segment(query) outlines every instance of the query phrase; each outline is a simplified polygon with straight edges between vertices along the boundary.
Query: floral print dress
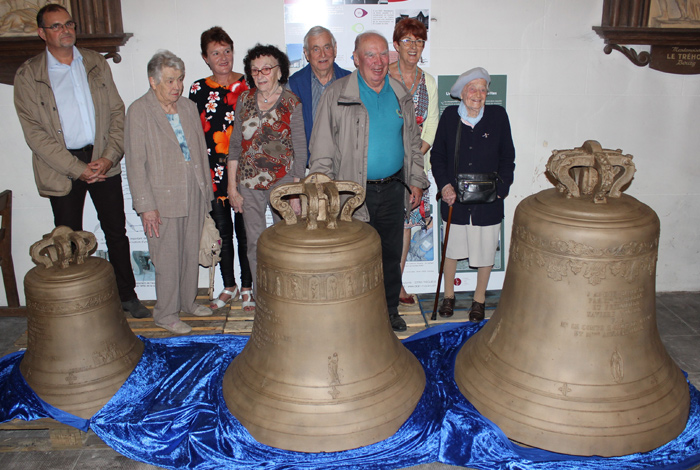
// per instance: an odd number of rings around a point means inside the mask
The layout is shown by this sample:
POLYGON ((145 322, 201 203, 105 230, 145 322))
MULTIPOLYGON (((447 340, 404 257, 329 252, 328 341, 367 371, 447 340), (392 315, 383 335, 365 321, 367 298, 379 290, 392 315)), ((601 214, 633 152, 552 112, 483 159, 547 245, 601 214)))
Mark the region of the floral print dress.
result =
POLYGON ((227 199, 228 176, 226 169, 226 163, 229 147, 230 138, 235 118, 236 103, 240 94, 249 88, 243 75, 239 80, 225 87, 218 84, 211 77, 195 81, 190 88, 189 98, 197 104, 206 140, 210 168, 216 200, 227 199))

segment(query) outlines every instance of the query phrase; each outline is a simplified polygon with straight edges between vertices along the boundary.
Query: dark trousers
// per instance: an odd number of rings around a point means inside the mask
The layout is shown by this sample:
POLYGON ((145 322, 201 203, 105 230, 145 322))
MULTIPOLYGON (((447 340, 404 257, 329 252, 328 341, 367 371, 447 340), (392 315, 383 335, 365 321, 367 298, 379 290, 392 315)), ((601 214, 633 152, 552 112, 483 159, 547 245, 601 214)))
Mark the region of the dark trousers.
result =
MULTIPOLYGON (((104 233, 110 260, 115 273, 119 295, 122 302, 136 298, 135 287, 135 281, 130 259, 129 239, 126 235, 124 205, 121 175, 116 175, 101 182, 89 184, 81 180, 73 180, 71 192, 67 195, 58 197, 50 197, 55 226, 65 225, 74 230, 83 230, 83 211, 86 193, 89 192, 97 213, 100 225, 104 233)), ((91 160, 92 149, 88 150, 70 150, 77 158, 86 163, 91 160)))
POLYGON ((234 226, 238 247, 238 256, 241 273, 241 288, 252 288, 252 276, 247 255, 247 240, 242 213, 235 213, 233 221, 232 218, 232 209, 228 199, 222 200, 215 199, 212 203, 212 210, 211 215, 222 240, 220 257, 221 256, 220 268, 223 281, 225 287, 230 287, 236 285, 234 269, 234 265, 235 251, 233 241, 234 226))
POLYGON ((369 212, 370 219, 369 224, 378 232, 381 242, 384 283, 387 306, 389 314, 398 314, 398 308, 401 285, 401 269, 400 264, 402 252, 403 237, 404 205, 405 188, 399 181, 392 181, 384 184, 367 184, 365 204, 369 212))

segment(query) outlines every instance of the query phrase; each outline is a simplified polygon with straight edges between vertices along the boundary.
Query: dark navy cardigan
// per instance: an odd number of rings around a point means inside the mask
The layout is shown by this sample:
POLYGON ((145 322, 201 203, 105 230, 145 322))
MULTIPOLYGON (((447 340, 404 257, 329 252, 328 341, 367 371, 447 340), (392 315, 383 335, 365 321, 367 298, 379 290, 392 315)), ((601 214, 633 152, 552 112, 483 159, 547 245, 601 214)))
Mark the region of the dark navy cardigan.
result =
MULTIPOLYGON (((434 143, 431 152, 431 165, 438 193, 448 182, 457 188, 454 167, 454 156, 456 140, 457 123, 460 122, 461 137, 458 173, 485 173, 498 172, 497 191, 499 198, 491 204, 462 204, 455 201, 452 216, 452 223, 463 225, 470 224, 480 226, 497 225, 504 217, 503 199, 508 195, 513 179, 515 153, 508 116, 504 108, 497 105, 486 105, 483 116, 473 129, 469 126, 462 123, 458 114, 458 105, 446 108, 439 122, 434 143)), ((447 220, 448 205, 441 201, 441 211, 443 220, 447 220)))

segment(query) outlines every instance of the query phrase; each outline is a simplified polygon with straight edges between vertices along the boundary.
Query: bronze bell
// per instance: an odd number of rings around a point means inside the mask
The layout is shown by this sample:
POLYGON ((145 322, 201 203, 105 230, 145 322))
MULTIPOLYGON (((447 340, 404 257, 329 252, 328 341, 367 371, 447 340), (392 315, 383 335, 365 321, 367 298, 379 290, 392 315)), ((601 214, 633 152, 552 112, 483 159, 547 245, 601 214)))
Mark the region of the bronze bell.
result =
POLYGON ((20 365, 23 377, 36 394, 46 402, 62 410, 85 419, 90 418, 110 400, 131 373, 140 359, 145 347, 129 328, 122 309, 112 266, 107 260, 88 256, 95 251, 97 244, 93 234, 60 226, 31 246, 30 254, 37 265, 24 278, 28 321, 28 346, 20 365))
POLYGON ((345 181, 333 182, 323 174, 315 173, 300 182, 279 186, 271 193, 271 203, 285 218, 263 232, 258 243, 256 314, 250 340, 228 368, 223 378, 223 395, 230 411, 260 443, 283 449, 304 452, 341 451, 371 444, 392 436, 411 414, 422 394, 425 384, 425 375, 419 362, 397 339, 389 322, 384 292, 379 235, 369 225, 352 219, 351 214, 364 201, 364 189, 359 184, 345 181), (304 217, 299 221, 283 196, 301 194, 304 217), (340 210, 339 192, 350 192, 354 194, 340 210))
POLYGON ((649 451, 675 438, 685 427, 689 411, 689 388, 682 373, 665 350, 657 330, 655 306, 655 274, 659 237, 659 220, 652 209, 620 191, 631 181, 635 170, 630 155, 602 148, 598 142, 588 141, 580 148, 554 152, 546 167, 558 182, 557 189, 544 190, 523 200, 516 209, 512 232, 509 262, 499 305, 491 320, 463 346, 456 359, 455 379, 463 395, 485 416, 497 424, 511 440, 563 454, 613 456, 649 451))

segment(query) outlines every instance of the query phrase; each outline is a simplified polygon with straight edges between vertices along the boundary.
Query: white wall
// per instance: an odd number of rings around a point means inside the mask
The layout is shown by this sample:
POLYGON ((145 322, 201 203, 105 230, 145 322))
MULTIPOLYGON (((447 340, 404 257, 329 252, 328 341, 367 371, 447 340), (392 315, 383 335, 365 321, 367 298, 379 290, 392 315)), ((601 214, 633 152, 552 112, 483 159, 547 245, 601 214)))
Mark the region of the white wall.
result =
MULTIPOLYGON (((697 270, 700 203, 693 181, 700 173, 700 135, 695 124, 700 116, 700 77, 673 75, 635 66, 619 52, 604 55, 603 42, 590 27, 601 24, 602 0, 489 0, 432 0, 431 68, 426 70, 434 75, 458 74, 471 67, 482 66, 494 74, 508 75, 508 108, 517 152, 515 182, 506 204, 506 233, 509 238, 513 213, 518 202, 533 193, 551 186, 544 176, 544 166, 552 150, 578 147, 587 139, 597 139, 605 148, 620 149, 634 156, 637 172, 628 193, 655 209, 661 220, 661 235, 657 273, 658 291, 700 290, 700 277, 697 270)), ((115 81, 127 106, 147 90, 146 63, 156 50, 165 47, 183 58, 187 66, 187 84, 210 73, 199 54, 199 34, 216 23, 228 31, 235 43, 235 70, 241 71, 244 52, 258 42, 284 46, 283 0, 122 0, 124 28, 135 35, 121 50, 122 63, 111 65, 115 81)), ((14 191, 13 257, 23 299, 22 278, 33 265, 28 256, 29 246, 51 230, 53 218, 48 201, 38 196, 33 179, 30 156, 14 110, 11 85, 0 85, 0 162, 0 188, 14 191)), ((0 286, 0 305, 6 305, 4 290, 0 286)), ((347 53, 353 44, 339 44, 347 53)))

